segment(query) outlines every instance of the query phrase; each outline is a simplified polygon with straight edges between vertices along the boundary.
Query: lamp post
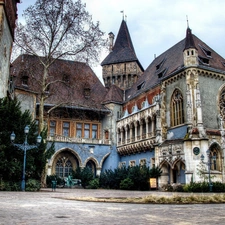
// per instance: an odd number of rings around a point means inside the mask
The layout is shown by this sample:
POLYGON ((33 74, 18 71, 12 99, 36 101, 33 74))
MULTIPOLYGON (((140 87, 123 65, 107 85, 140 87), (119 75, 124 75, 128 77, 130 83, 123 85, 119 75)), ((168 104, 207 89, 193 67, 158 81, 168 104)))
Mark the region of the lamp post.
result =
MULTIPOLYGON (((24 129, 25 136, 25 140, 23 144, 18 144, 14 143, 15 138, 16 136, 14 132, 12 132, 12 134, 10 136, 11 141, 13 145, 17 147, 19 149, 24 151, 24 157, 23 168, 23 172, 21 186, 21 190, 24 191, 25 191, 25 176, 26 160, 26 151, 32 149, 36 148, 39 146, 37 145, 29 145, 27 141, 27 137, 29 132, 29 127, 27 124, 26 127, 24 129)), ((42 139, 40 135, 38 135, 37 140, 37 144, 40 144, 41 140, 42 139)))
POLYGON ((201 158, 202 163, 207 165, 208 167, 209 181, 209 191, 212 192, 212 186, 213 186, 211 181, 210 170, 212 163, 211 159, 211 157, 213 161, 217 160, 216 159, 216 156, 212 156, 212 158, 210 155, 210 151, 209 148, 206 152, 206 153, 208 157, 208 161, 206 162, 204 162, 204 156, 202 153, 201 158))

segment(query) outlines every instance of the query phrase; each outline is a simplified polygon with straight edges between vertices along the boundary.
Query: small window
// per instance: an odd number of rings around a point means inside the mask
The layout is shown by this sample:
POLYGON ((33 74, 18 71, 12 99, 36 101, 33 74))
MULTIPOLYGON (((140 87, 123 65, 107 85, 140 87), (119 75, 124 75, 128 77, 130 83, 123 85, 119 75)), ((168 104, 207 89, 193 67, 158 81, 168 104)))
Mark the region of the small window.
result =
POLYGON ((162 70, 159 74, 158 72, 158 78, 159 78, 163 77, 166 72, 166 69, 162 70))
POLYGON ((90 88, 86 87, 84 89, 84 96, 85 98, 89 98, 90 96, 90 88))
POLYGON ((81 138, 82 136, 82 124, 81 123, 77 123, 76 126, 76 137, 81 138))
POLYGON ((136 164, 135 160, 131 160, 130 162, 129 160, 129 165, 130 167, 134 167, 136 164))
POLYGON ((167 59, 164 58, 160 63, 156 65, 156 71, 160 69, 165 61, 167 59))
POLYGON ((146 82, 143 82, 137 86, 137 90, 140 90, 144 87, 145 83, 146 82))
POLYGON ((84 124, 84 138, 90 138, 90 124, 84 124))
POLYGON ((209 64, 209 59, 208 58, 200 57, 199 58, 200 62, 204 64, 208 64, 207 65, 209 64))
POLYGON ((63 122, 63 136, 68 137, 69 137, 70 123, 68 122, 63 122))
POLYGON ((22 85, 24 86, 28 86, 28 76, 23 76, 22 79, 22 85))
POLYGON ((207 48, 204 46, 199 45, 201 48, 203 52, 207 57, 212 58, 211 53, 211 51, 207 48))
POLYGON ((50 136, 54 136, 56 132, 56 121, 52 120, 50 120, 50 136))
POLYGON ((97 139, 98 137, 98 125, 96 124, 92 124, 92 137, 93 139, 97 139))
POLYGON ((64 73, 62 80, 67 83, 69 83, 70 79, 69 80, 69 75, 65 74, 64 73))
POLYGON ((126 162, 124 161, 122 162, 120 162, 119 165, 120 168, 126 167, 126 162))
POLYGON ((139 162, 140 166, 144 166, 147 165, 147 160, 145 159, 140 159, 140 164, 139 162))

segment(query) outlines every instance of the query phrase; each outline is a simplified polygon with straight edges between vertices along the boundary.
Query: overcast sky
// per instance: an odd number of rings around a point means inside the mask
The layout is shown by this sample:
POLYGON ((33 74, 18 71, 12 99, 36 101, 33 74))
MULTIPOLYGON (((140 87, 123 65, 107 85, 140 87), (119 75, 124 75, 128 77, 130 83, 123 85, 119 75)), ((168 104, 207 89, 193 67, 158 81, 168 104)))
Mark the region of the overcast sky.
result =
MULTIPOLYGON (((145 70, 154 58, 154 55, 158 56, 172 46, 184 38, 186 34, 187 22, 187 17, 188 15, 189 26, 194 34, 208 45, 223 57, 225 58, 225 0, 137 0, 82 0, 83 3, 86 3, 87 10, 92 16, 94 21, 99 21, 101 30, 105 32, 107 37, 109 32, 113 32, 116 37, 122 20, 122 9, 127 17, 127 24, 136 53, 137 57, 145 70)), ((18 12, 19 22, 22 18, 22 11, 30 5, 34 4, 36 0, 22 0, 22 4, 18 4, 18 12)), ((93 68, 97 76, 101 79, 101 65, 96 68, 93 68)), ((108 52, 103 52, 99 64, 107 56, 108 52)))

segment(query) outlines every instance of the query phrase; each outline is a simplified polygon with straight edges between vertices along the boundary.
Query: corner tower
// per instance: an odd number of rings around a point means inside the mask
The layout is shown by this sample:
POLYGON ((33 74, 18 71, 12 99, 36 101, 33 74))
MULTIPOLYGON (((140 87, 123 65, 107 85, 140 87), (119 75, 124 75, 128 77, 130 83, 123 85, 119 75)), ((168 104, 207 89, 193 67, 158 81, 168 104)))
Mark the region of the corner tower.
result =
POLYGON ((127 25, 125 20, 122 21, 116 40, 114 46, 113 43, 114 36, 112 32, 109 33, 110 45, 110 52, 107 57, 103 60, 101 64, 104 83, 107 88, 114 84, 124 90, 129 88, 132 84, 136 82, 137 78, 142 75, 144 70, 137 57, 132 43, 127 25))
POLYGON ((192 33, 190 28, 188 27, 186 32, 185 47, 183 51, 184 61, 184 66, 186 67, 195 65, 196 67, 198 64, 198 51, 195 45, 192 33))

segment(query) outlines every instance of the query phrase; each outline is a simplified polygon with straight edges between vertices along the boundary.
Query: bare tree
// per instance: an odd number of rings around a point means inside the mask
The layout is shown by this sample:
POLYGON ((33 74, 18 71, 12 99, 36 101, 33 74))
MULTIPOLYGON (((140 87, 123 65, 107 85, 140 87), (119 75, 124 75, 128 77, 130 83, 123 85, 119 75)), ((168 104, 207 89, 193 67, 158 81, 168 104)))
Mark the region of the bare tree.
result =
MULTIPOLYGON (((79 0, 74 1, 70 0, 37 0, 35 4, 29 7, 24 11, 25 25, 21 24, 17 25, 15 44, 26 54, 34 56, 40 60, 38 64, 42 66, 41 75, 38 68, 28 71, 33 74, 33 78, 36 78, 37 86, 40 87, 34 91, 36 91, 39 104, 39 130, 42 130, 44 126, 44 107, 45 101, 51 96, 47 94, 51 85, 58 83, 62 83, 61 85, 69 86, 66 80, 66 74, 64 74, 65 79, 62 79, 58 76, 54 76, 51 70, 52 66, 60 59, 74 60, 91 64, 91 63, 96 62, 102 49, 106 46, 106 42, 103 37, 104 33, 100 30, 98 21, 96 24, 92 21, 92 18, 86 10, 86 5, 79 0), (39 75, 33 73, 34 70, 38 70, 39 75)), ((62 104, 66 104, 67 99, 54 105, 52 109, 62 104)))

